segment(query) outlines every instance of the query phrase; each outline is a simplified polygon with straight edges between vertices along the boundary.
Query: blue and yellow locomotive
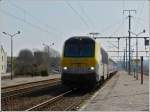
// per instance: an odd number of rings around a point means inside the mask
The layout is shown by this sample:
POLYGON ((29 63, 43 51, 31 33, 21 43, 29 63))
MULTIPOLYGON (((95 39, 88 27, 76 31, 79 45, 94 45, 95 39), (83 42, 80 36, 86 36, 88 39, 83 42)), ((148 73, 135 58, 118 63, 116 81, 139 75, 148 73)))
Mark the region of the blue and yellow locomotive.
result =
POLYGON ((83 36, 75 36, 77 37, 72 37, 65 41, 63 49, 61 64, 61 77, 62 83, 69 86, 72 85, 79 85, 83 84, 95 85, 99 82, 104 80, 108 77, 109 73, 108 68, 108 55, 106 51, 101 47, 100 43, 97 42, 93 39, 89 37, 83 36))

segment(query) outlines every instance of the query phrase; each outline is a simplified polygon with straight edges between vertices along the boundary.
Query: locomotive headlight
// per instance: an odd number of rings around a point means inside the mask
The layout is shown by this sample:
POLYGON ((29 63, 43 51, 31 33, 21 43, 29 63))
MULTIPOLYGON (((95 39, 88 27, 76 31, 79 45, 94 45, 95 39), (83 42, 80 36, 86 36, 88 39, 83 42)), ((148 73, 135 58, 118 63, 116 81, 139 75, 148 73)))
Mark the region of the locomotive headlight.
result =
POLYGON ((94 70, 94 67, 90 67, 90 70, 94 70))
POLYGON ((62 69, 66 70, 69 68, 65 67, 62 69))

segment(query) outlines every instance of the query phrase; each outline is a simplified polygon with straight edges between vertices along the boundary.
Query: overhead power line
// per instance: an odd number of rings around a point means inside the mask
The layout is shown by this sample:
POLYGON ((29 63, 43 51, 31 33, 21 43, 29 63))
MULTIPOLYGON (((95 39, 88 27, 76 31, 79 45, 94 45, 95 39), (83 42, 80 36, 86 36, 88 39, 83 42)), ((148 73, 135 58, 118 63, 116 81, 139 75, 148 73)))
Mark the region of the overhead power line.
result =
MULTIPOLYGON (((140 2, 136 9, 137 10, 137 14, 134 18, 133 16, 133 20, 135 18, 139 18, 141 15, 143 11, 144 5, 145 2, 141 3, 140 2)), ((138 24, 134 24, 133 27, 133 28, 137 28, 138 26, 138 24)), ((146 26, 139 24, 140 25, 144 28, 146 26)), ((139 21, 137 21, 135 22, 134 20, 135 23, 139 21)), ((145 22, 145 21, 144 20, 144 22, 145 22)))
POLYGON ((118 20, 116 21, 112 24, 107 26, 100 31, 101 32, 109 31, 110 32, 109 30, 113 28, 117 25, 123 24, 122 23, 122 21, 117 22, 119 21, 118 20))
POLYGON ((83 5, 80 4, 80 2, 78 2, 78 5, 85 17, 86 17, 93 27, 95 27, 95 23, 94 25, 93 22, 90 17, 89 17, 84 9, 83 5))
POLYGON ((140 25, 140 26, 144 28, 147 27, 148 28, 149 27, 148 24, 145 24, 145 20, 141 19, 143 18, 134 17, 132 18, 137 22, 134 22, 140 25))
POLYGON ((45 29, 41 28, 41 27, 31 23, 31 22, 26 21, 22 18, 18 17, 14 15, 9 12, 6 11, 2 9, 0 11, 1 12, 9 16, 14 18, 15 19, 25 23, 33 27, 34 28, 38 29, 39 30, 47 33, 52 34, 52 33, 45 29))
POLYGON ((84 18, 80 15, 76 9, 72 7, 72 5, 67 1, 65 1, 68 6, 73 10, 75 14, 79 16, 80 20, 88 27, 89 27, 88 23, 86 22, 84 18))
POLYGON ((125 22, 125 19, 123 20, 122 21, 115 30, 110 36, 112 36, 116 34, 116 32, 118 32, 121 28, 121 26, 122 28, 125 22))
POLYGON ((26 13, 27 15, 28 13, 28 17, 29 16, 33 19, 37 21, 37 22, 42 24, 47 28, 48 28, 54 32, 54 31, 61 34, 65 35, 66 34, 61 31, 45 23, 30 13, 30 12, 23 8, 18 6, 18 5, 15 4, 11 2, 9 2, 10 4, 21 11, 26 13))

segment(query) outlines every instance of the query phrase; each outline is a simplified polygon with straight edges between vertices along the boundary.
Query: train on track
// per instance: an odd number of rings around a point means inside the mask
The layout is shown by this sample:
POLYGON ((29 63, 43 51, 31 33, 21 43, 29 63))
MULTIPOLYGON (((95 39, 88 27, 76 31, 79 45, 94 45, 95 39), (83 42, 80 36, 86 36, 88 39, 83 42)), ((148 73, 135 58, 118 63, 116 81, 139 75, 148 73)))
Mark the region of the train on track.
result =
POLYGON ((102 47, 99 42, 96 41, 96 40, 86 36, 77 36, 67 39, 64 43, 62 55, 61 64, 61 78, 62 84, 69 86, 73 86, 90 85, 94 86, 97 84, 98 84, 103 81, 110 76, 113 72, 117 71, 117 64, 111 59, 109 57, 107 53, 102 47))

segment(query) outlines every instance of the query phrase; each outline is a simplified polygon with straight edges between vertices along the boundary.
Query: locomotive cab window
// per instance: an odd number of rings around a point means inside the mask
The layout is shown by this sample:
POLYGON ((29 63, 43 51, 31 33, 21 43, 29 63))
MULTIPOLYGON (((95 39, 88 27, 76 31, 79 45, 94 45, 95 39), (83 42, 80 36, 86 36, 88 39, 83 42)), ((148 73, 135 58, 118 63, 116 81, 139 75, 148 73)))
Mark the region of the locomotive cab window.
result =
POLYGON ((84 39, 80 40, 81 39, 76 39, 66 42, 64 49, 64 57, 94 57, 95 47, 95 43, 92 41, 84 39))

